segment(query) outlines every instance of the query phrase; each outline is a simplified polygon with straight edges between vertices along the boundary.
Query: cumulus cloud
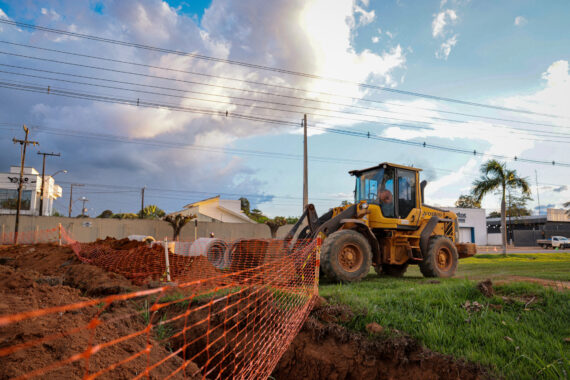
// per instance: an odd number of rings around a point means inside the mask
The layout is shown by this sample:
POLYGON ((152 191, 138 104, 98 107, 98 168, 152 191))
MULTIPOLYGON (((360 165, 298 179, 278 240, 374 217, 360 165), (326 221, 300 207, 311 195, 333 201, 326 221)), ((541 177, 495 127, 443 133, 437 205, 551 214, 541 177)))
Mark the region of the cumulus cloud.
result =
POLYGON ((436 58, 441 59, 447 60, 451 52, 452 47, 456 46, 457 40, 457 35, 454 35, 447 40, 441 44, 439 50, 435 52, 435 54, 436 58))
POLYGON ((371 40, 373 43, 378 43, 380 39, 378 36, 373 36, 371 40))
POLYGON ((434 18, 432 22, 432 35, 434 38, 439 37, 444 37, 446 33, 445 27, 450 24, 454 24, 457 20, 457 15, 455 11, 451 9, 447 9, 434 15, 434 18))
POLYGON ((562 186, 556 187, 551 190, 558 193, 565 191, 566 191, 570 188, 566 185, 564 185, 562 186))
POLYGON ((517 16, 516 18, 515 16, 514 25, 517 26, 523 26, 527 24, 527 19, 525 17, 521 16, 517 16))
MULTIPOLYGON (((313 98, 312 106, 321 106, 317 92, 330 92, 360 98, 367 93, 358 86, 347 82, 326 81, 201 60, 186 56, 159 53, 80 40, 29 30, 14 33, 14 28, 4 27, 3 37, 17 42, 169 68, 171 71, 55 55, 49 57, 156 76, 148 77, 45 63, 40 68, 133 83, 120 85, 123 91, 68 84, 74 90, 131 99, 139 99, 191 109, 207 109, 221 116, 213 116, 190 112, 179 112, 159 107, 155 109, 64 98, 43 94, 24 94, 2 89, 0 111, 7 119, 9 115, 19 115, 16 121, 80 133, 87 132, 116 135, 151 142, 155 140, 178 142, 174 147, 128 144, 97 140, 89 141, 46 134, 35 130, 42 138, 42 144, 61 151, 70 172, 68 178, 78 181, 134 184, 143 175, 164 187, 173 186, 205 191, 259 193, 263 186, 241 159, 219 152, 195 150, 196 146, 225 148, 240 138, 290 132, 292 127, 258 123, 231 117, 235 114, 289 120, 293 114, 266 109, 273 106, 263 102, 270 100, 286 103, 286 99, 272 94, 300 96, 313 98), (276 90, 253 82, 305 89, 309 91, 276 90), (173 176, 171 171, 187 173, 183 176, 173 176), (193 75, 188 72, 202 73, 208 76, 193 75), (141 89, 155 94, 140 93, 141 89)), ((159 0, 141 0, 134 5, 127 2, 104 1, 103 14, 85 8, 85 4, 71 0, 52 0, 30 5, 26 12, 37 16, 37 24, 115 39, 210 56, 310 73, 318 76, 345 79, 351 82, 366 82, 394 86, 391 73, 405 64, 405 55, 399 45, 378 53, 367 50, 357 52, 351 44, 356 28, 373 22, 376 13, 365 9, 368 1, 361 1, 362 7, 349 0, 331 2, 327 0, 281 0, 272 2, 213 0, 199 23, 159 0)), ((0 144, 0 162, 12 162, 13 158, 7 142, 0 144)), ((18 53, 41 56, 48 53, 19 48, 18 53)), ((61 83, 38 79, 42 86, 64 87, 61 83)), ((27 61, 12 59, 23 66, 33 66, 27 61)), ((6 16, 0 8, 0 17, 6 16)))

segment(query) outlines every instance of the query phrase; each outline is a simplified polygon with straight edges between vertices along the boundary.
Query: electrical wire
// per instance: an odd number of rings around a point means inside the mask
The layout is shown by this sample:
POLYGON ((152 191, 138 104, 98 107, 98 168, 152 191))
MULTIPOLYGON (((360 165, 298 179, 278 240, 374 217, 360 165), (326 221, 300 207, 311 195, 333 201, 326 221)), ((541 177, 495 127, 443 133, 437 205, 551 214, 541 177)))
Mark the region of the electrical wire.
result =
MULTIPOLYGON (((38 93, 49 93, 53 95, 87 100, 128 105, 140 107, 170 109, 176 111, 203 114, 222 118, 228 114, 217 111, 193 108, 154 102, 150 102, 138 99, 134 100, 108 96, 92 95, 78 92, 46 89, 40 86, 30 86, 4 82, 0 82, 0 87, 38 93)), ((371 139, 381 141, 439 150, 476 156, 487 157, 498 159, 545 165, 556 165, 562 167, 570 167, 570 163, 563 162, 529 159, 518 157, 510 157, 502 155, 479 152, 476 150, 471 150, 427 143, 379 136, 375 134, 329 127, 310 126, 310 128, 322 131, 344 135, 371 139)), ((232 113, 231 117, 239 119, 281 125, 299 127, 298 123, 287 121, 255 116, 232 113)))
MULTIPOLYGON (((126 91, 184 99, 243 107, 298 114, 301 110, 291 110, 247 104, 177 95, 113 86, 104 85, 56 78, 46 77, 14 72, 10 71, 0 70, 0 73, 35 78, 45 80, 52 80, 67 83, 126 91)), ((187 92, 232 99, 237 99, 255 102, 278 104, 293 107, 298 107, 293 105, 253 99, 206 93, 198 92, 189 90, 187 91, 179 89, 167 88, 160 86, 144 85, 132 82, 121 81, 106 79, 56 72, 51 72, 60 75, 67 75, 87 78, 91 79, 137 86, 166 89, 170 91, 187 92)), ((378 122, 374 120, 345 117, 334 115, 314 113, 309 113, 309 115, 326 118, 331 118, 370 123, 379 125, 382 127, 398 127, 408 129, 415 129, 434 130, 431 128, 406 124, 378 122)), ((518 134, 528 136, 528 134, 539 137, 549 137, 570 138, 570 133, 561 133, 504 126, 501 125, 494 128, 509 129, 509 133, 518 134)), ((424 121, 401 119, 376 115, 371 115, 326 109, 315 107, 300 106, 299 108, 322 110, 337 113, 360 115, 371 118, 376 118, 408 121, 431 125, 434 123, 424 121)), ((525 140, 561 143, 567 143, 567 141, 561 140, 533 139, 525 136, 525 140)), ((22 69, 37 71, 49 72, 51 71, 36 69, 14 66, 15 65, 0 64, 0 66, 16 67, 22 69)), ((456 123, 465 123, 465 121, 451 119, 433 118, 456 123)), ((465 125, 447 125, 448 127, 457 128, 463 128, 465 125)), ((492 131, 496 134, 496 129, 492 131)))
MULTIPOLYGON (((262 82, 216 75, 176 69, 130 61, 119 60, 106 57, 95 56, 73 52, 30 45, 0 40, 0 43, 68 55, 130 65, 147 68, 163 70, 171 72, 187 74, 243 83, 288 90, 298 92, 304 92, 308 94, 315 94, 347 99, 352 101, 378 103, 392 106, 410 108, 456 115, 470 117, 480 118, 506 122, 510 122, 540 126, 554 127, 555 128, 560 127, 555 125, 521 120, 508 119, 482 115, 463 113, 417 106, 408 104, 403 104, 379 100, 358 98, 343 95, 304 89, 294 87, 262 82)), ((380 108, 359 106, 352 104, 329 102, 323 100, 304 97, 292 96, 286 96, 284 97, 304 101, 330 104, 343 107, 382 111, 385 111, 380 108)), ((239 89, 224 87, 230 89, 252 92, 250 89, 239 89)), ((279 94, 272 94, 272 96, 284 96, 279 94)), ((63 75, 70 75, 72 74, 60 73, 63 75)), ((211 84, 205 84, 203 85, 216 86, 211 84)), ((214 97, 219 95, 211 94, 214 97)), ((393 114, 398 112, 391 111, 393 114)))
POLYGON ((234 65, 249 68, 274 72, 308 78, 356 85, 362 88, 369 89, 378 90, 405 95, 424 98, 470 106, 533 115, 544 116, 554 118, 566 118, 562 116, 535 112, 527 110, 491 105, 447 97, 434 95, 412 91, 401 90, 388 87, 356 82, 337 78, 332 78, 285 69, 255 64, 234 60, 218 58, 195 53, 184 52, 175 50, 157 47, 131 42, 122 41, 108 38, 73 32, 15 21, 3 18, 0 18, 0 22, 9 25, 79 38, 118 45, 132 47, 156 52, 165 53, 194 58, 209 61, 234 65))

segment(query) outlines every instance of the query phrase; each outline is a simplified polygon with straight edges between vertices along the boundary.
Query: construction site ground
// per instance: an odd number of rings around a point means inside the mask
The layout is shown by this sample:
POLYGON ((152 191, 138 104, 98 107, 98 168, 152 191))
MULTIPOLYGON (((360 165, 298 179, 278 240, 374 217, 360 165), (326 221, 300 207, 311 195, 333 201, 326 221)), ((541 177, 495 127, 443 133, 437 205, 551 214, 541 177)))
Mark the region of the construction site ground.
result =
MULTIPOLYGON (((568 291, 534 283, 521 284, 521 278, 512 278, 516 282, 496 286, 490 298, 485 296, 474 282, 462 280, 427 280, 415 275, 411 268, 405 279, 386 279, 371 275, 359 284, 342 285, 324 283, 321 287, 321 296, 302 329, 277 365, 272 376, 276 379, 306 378, 329 379, 369 378, 470 379, 504 376, 508 378, 520 375, 547 376, 568 367, 568 345, 563 339, 570 336, 568 325, 563 323, 570 314, 570 299, 568 291), (499 330, 494 336, 486 335, 481 328, 499 330), (545 341, 539 344, 527 337, 535 334, 545 341), (531 365, 516 357, 524 354, 531 358, 531 365)), ((80 262, 70 248, 49 244, 0 247, 0 315, 40 309, 144 289, 147 285, 135 284, 123 276, 80 262)), ((53 344, 47 343, 0 359, 0 378, 12 378, 29 372, 38 363, 50 363, 68 356, 86 343, 89 337, 86 331, 53 344)), ((60 329, 78 326, 89 321, 90 316, 82 313, 66 313, 35 324, 33 319, 15 329, 0 328, 0 348, 12 346, 31 334, 39 339, 60 329)), ((144 328, 145 321, 141 318, 115 318, 121 315, 141 315, 135 302, 120 302, 105 312, 104 317, 111 321, 96 331, 100 338, 110 340, 144 328)), ((129 345, 110 349, 97 356, 92 365, 102 367, 115 363, 124 353, 117 350, 141 351, 147 343, 145 336, 130 341, 129 345)), ((108 378, 130 378, 136 376, 145 365, 145 358, 139 357, 104 375, 108 378)), ((70 366, 49 373, 55 378, 81 378, 85 372, 79 361, 70 366)), ((177 358, 157 367, 151 378, 165 378, 181 365, 183 358, 177 358)), ((177 341, 167 342, 152 349, 151 356, 157 360, 169 354, 177 341)), ((190 365, 185 372, 192 377, 196 372, 197 365, 190 365)), ((570 264, 568 256, 556 263, 563 266, 570 264)), ((555 273, 553 281, 566 281, 555 273)))

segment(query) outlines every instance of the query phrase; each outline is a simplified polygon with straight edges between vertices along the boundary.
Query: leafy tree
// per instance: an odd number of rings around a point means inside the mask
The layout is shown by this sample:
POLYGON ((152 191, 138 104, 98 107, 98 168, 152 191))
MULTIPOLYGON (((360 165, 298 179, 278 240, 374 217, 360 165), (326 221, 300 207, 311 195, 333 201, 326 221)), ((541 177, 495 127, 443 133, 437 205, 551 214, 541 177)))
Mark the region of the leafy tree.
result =
POLYGON ((300 217, 287 217, 286 220, 287 224, 296 224, 298 222, 299 218, 300 217))
MULTIPOLYGON (((570 200, 569 202, 566 202, 562 205, 566 208, 570 208, 570 200)), ((567 213, 565 214, 570 215, 570 209, 565 212, 567 213)))
POLYGON ((518 176, 516 170, 510 170, 506 168, 506 164, 493 159, 483 163, 480 169, 481 173, 481 177, 473 182, 473 196, 477 202, 481 202, 482 198, 487 194, 494 191, 499 190, 501 194, 501 225, 503 248, 503 254, 506 255, 507 238, 506 233, 506 194, 508 190, 519 190, 526 195, 530 195, 530 187, 527 180, 518 176))
POLYGON ((96 218, 112 218, 113 216, 113 212, 110 210, 105 210, 96 218))
POLYGON ((177 214, 175 215, 169 215, 164 218, 165 221, 170 224, 173 229, 173 240, 177 240, 183 227, 192 219, 196 218, 196 215, 193 214, 185 216, 181 214, 177 214))
POLYGON ((283 217, 278 216, 274 218, 265 220, 265 224, 270 228, 271 236, 271 238, 275 239, 279 228, 284 225, 287 224, 287 220, 283 217))
POLYGON ((53 211, 51 216, 62 217, 66 216, 62 214, 56 209, 53 210, 55 211, 53 211))
POLYGON ((257 222, 258 223, 265 223, 269 218, 264 215, 263 214, 259 209, 253 209, 248 216, 253 220, 257 222))
POLYGON ((342 207, 346 206, 351 204, 351 202, 347 200, 343 200, 340 205, 342 207))
POLYGON ((507 208, 507 217, 515 217, 515 218, 523 216, 531 216, 531 210, 525 207, 528 201, 533 200, 528 194, 514 195, 509 193, 507 200, 508 203, 507 208))
POLYGON ((112 218, 121 219, 138 219, 138 215, 133 213, 119 213, 117 214, 113 214, 112 218))
MULTIPOLYGON (((518 196, 509 194, 507 197, 507 202, 506 217, 516 217, 527 216, 531 215, 531 210, 526 207, 527 202, 532 199, 529 195, 524 195, 518 196)), ((500 212, 496 211, 492 211, 488 216, 488 218, 496 218, 501 217, 500 212)))
POLYGON ((241 209, 245 214, 249 216, 250 214, 250 203, 248 199, 244 197, 243 197, 239 199, 241 203, 241 209))
POLYGON ((158 219, 162 218, 166 215, 165 211, 161 209, 155 205, 147 205, 143 210, 139 212, 139 216, 143 218, 144 219, 158 219))
POLYGON ((455 203, 455 206, 459 208, 481 208, 481 203, 475 199, 473 195, 464 195, 462 194, 455 203))

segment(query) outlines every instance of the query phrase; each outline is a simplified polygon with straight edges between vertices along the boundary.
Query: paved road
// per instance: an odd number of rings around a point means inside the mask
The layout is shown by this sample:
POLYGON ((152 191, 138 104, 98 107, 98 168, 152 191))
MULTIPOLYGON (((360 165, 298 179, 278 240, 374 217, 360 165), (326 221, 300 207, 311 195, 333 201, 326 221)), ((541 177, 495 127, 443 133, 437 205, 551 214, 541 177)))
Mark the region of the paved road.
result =
MULTIPOLYGON (((508 248, 506 253, 546 253, 544 254, 551 253, 570 253, 570 249, 559 250, 547 249, 543 249, 539 247, 517 247, 513 248, 508 248)), ((496 252, 494 247, 477 247, 477 252, 483 254, 481 253, 495 254, 493 253, 502 254, 502 247, 496 247, 496 252)))

